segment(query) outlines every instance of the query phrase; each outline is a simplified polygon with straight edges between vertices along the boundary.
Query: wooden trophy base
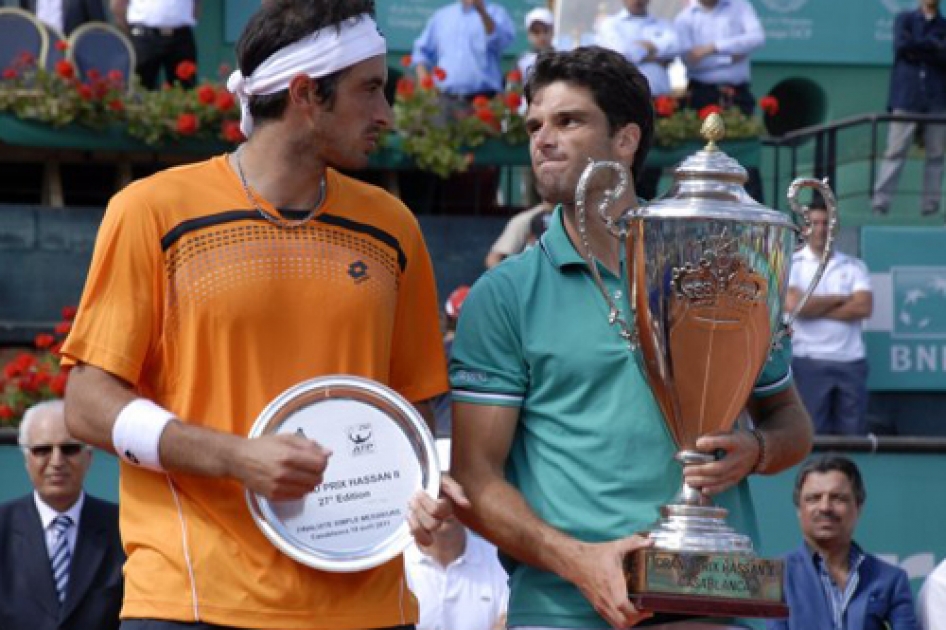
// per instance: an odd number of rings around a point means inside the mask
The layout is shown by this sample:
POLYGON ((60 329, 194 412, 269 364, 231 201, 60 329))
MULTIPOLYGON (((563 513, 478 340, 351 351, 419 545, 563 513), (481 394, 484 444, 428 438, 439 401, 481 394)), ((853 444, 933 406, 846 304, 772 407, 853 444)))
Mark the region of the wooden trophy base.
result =
POLYGON ((715 617, 788 618, 788 609, 783 597, 783 561, 763 559, 741 553, 719 552, 688 552, 646 549, 633 552, 626 557, 624 566, 630 599, 639 610, 715 617))

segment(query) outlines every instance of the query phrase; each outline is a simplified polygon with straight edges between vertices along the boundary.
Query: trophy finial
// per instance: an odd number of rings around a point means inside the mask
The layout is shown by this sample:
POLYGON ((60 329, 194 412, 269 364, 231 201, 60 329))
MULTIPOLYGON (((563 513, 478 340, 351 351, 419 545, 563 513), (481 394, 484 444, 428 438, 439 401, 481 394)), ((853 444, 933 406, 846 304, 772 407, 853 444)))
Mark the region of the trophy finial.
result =
POLYGON ((716 142, 722 139, 725 135, 725 125, 721 115, 717 112, 713 112, 707 116, 702 125, 701 130, 701 135, 709 142, 704 149, 706 151, 716 151, 717 147, 716 142))

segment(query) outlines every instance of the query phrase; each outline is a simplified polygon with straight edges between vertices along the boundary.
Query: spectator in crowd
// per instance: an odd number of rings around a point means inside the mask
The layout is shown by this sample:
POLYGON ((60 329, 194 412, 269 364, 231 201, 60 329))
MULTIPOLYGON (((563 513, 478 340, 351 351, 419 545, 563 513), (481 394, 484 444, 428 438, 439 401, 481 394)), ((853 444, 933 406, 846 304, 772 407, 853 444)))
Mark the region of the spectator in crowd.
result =
POLYGON ((120 541, 118 506, 86 494, 82 486, 92 460, 91 448, 71 437, 66 427, 63 401, 53 400, 40 403, 27 410, 19 427, 19 442, 34 492, 0 506, 0 628, 40 630, 118 630, 123 588, 122 568, 125 558, 120 541))
POLYGON ((485 259, 484 263, 487 269, 491 269, 510 256, 520 253, 527 248, 533 235, 532 222, 535 216, 550 215, 553 207, 550 203, 542 202, 534 207, 518 213, 509 219, 503 231, 491 247, 485 259))
POLYGON ((530 50, 522 54, 517 61, 517 67, 523 80, 527 78, 538 54, 545 51, 553 51, 554 25, 554 18, 551 11, 544 7, 537 7, 526 14, 524 21, 525 28, 530 50))
POLYGON ((19 7, 35 14, 38 19, 66 36, 70 35, 78 26, 91 21, 106 21, 106 15, 103 0, 19 0, 19 7))
MULTIPOLYGON (((624 8, 618 13, 602 21, 597 30, 597 41, 599 45, 619 52, 638 67, 647 80, 653 97, 670 96, 672 89, 668 69, 670 62, 679 54, 679 42, 674 26, 670 22, 648 15, 649 0, 623 0, 624 8)), ((646 199, 652 199, 656 195, 662 168, 645 166, 636 184, 637 194, 646 199)))
POLYGON ((736 106, 748 116, 753 113, 756 101, 750 88, 751 77, 750 54, 765 44, 765 32, 751 3, 746 0, 693 0, 675 17, 675 26, 678 35, 682 59, 687 69, 689 106, 696 110, 709 105, 736 106))
POLYGON ((924 630, 946 630, 946 560, 943 560, 926 578, 919 592, 917 605, 920 627, 924 630))
MULTIPOLYGON (((866 413, 868 397, 867 387, 868 365, 862 335, 863 322, 871 315, 873 302, 870 278, 866 265, 859 259, 834 250, 829 259, 823 275, 794 323, 792 369, 802 398, 813 420, 816 434, 867 435, 866 413)), ((811 208, 807 245, 794 254, 785 306, 788 312, 793 311, 813 279, 825 251, 829 229, 827 211, 823 206, 811 208)))
POLYGON ((619 52, 636 65, 647 80, 653 97, 671 94, 671 85, 668 69, 669 64, 679 53, 679 41, 675 30, 671 22, 648 15, 649 0, 623 0, 624 8, 616 14, 602 21, 596 34, 598 44, 619 52))
POLYGON ((856 464, 848 458, 837 455, 826 455, 808 461, 801 467, 796 478, 793 497, 804 541, 802 545, 786 557, 784 590, 790 613, 788 619, 767 621, 767 630, 809 630, 823 628, 838 630, 918 630, 909 581, 905 572, 864 551, 853 539, 853 533, 861 514, 866 497, 865 486, 856 464))
POLYGON ((159 87, 159 75, 163 69, 163 80, 168 83, 178 82, 185 87, 194 87, 197 79, 196 69, 197 53, 194 30, 198 17, 200 0, 167 0, 159 2, 151 0, 111 0, 111 11, 118 26, 130 36, 135 51, 136 65, 135 71, 144 87, 153 90, 159 87))
MULTIPOLYGON (((433 541, 427 545, 413 544, 403 553, 408 585, 419 601, 420 618, 416 630, 500 630, 506 627, 504 623, 509 591, 507 583, 508 577, 497 557, 497 550, 492 544, 473 534, 455 517, 450 517, 433 535, 433 541)), ((445 469, 449 469, 449 456, 440 462, 445 469)))
POLYGON ((476 96, 483 95, 491 97, 503 89, 503 77, 500 59, 515 37, 515 27, 506 10, 499 4, 482 0, 453 0, 434 13, 413 45, 412 62, 419 79, 423 81, 435 66, 444 69, 446 76, 438 85, 441 92, 446 98, 461 102, 464 106, 476 96))
MULTIPOLYGON (((894 61, 890 81, 888 109, 896 114, 946 115, 946 21, 940 11, 940 0, 918 0, 918 9, 903 11, 897 15, 894 24, 894 61)), ((917 127, 917 123, 893 121, 889 123, 886 150, 874 191, 872 205, 875 214, 884 215, 888 213, 893 196, 896 192, 903 166, 917 127)), ((926 154, 920 212, 924 216, 939 213, 946 146, 946 124, 923 124, 923 142, 926 154)))
MULTIPOLYGON (((681 484, 680 465, 672 459, 677 450, 632 352, 608 318, 606 305, 585 263, 575 207, 575 187, 590 159, 614 161, 635 172, 645 160, 653 132, 653 108, 646 79, 624 56, 601 47, 590 47, 540 56, 526 85, 531 156, 541 197, 557 205, 540 245, 484 274, 470 290, 457 331, 450 368, 454 399, 452 468, 470 498, 471 508, 459 510, 462 521, 498 546, 510 560, 509 626, 624 628, 650 616, 635 609, 628 598, 622 563, 625 554, 649 545, 638 533, 649 529, 661 505, 672 502, 681 484)), ((792 386, 787 359, 779 354, 769 361, 749 404, 757 431, 739 430, 700 437, 695 446, 701 452, 726 454, 712 463, 687 466, 684 475, 689 485, 721 499, 734 522, 750 516, 742 480, 751 473, 776 473, 801 460, 811 448, 810 421, 792 386)), ((619 279, 622 248, 595 212, 587 213, 587 233, 607 289, 618 301, 624 318, 628 318, 628 302, 619 279)), ((592 181, 589 194, 601 193, 602 181, 592 181)), ((632 185, 625 199, 636 199, 632 185)))
MULTIPOLYGON (((415 623, 416 605, 405 586, 401 557, 364 571, 331 574, 311 568, 278 551, 259 530, 246 504, 247 491, 272 501, 302 499, 320 484, 332 454, 315 441, 293 433, 246 438, 261 410, 288 388, 321 375, 350 374, 378 381, 403 395, 430 421, 429 399, 448 389, 431 262, 415 217, 395 197, 339 172, 365 167, 393 113, 383 93, 387 75, 386 44, 374 20, 373 0, 269 0, 250 19, 236 46, 238 67, 227 84, 242 105, 241 127, 248 139, 236 152, 160 173, 127 187, 108 203, 79 311, 62 353, 74 366, 67 390, 68 424, 75 436, 120 455, 122 535, 127 552, 123 630, 179 627, 180 623, 253 628, 386 628, 415 623)), ((406 507, 410 529, 424 545, 451 509, 448 495, 463 500, 458 487, 445 476, 442 498, 435 500, 421 492, 406 507)))

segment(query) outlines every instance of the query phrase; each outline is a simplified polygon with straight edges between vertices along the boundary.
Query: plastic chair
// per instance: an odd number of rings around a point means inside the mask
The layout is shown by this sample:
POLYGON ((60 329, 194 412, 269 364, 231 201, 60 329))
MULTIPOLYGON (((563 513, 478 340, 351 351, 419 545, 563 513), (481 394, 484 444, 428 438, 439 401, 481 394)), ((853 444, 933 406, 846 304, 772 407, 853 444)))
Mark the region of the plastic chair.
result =
POLYGON ((44 67, 49 47, 49 41, 47 31, 41 22, 30 13, 22 9, 11 7, 0 8, 0 72, 9 68, 13 68, 25 53, 30 55, 38 67, 44 67))
POLYGON ((131 42, 116 26, 103 22, 88 22, 75 29, 69 36, 68 58, 73 63, 80 78, 87 81, 90 70, 96 70, 102 77, 115 70, 122 73, 127 85, 131 86, 131 79, 136 65, 134 48, 131 42))

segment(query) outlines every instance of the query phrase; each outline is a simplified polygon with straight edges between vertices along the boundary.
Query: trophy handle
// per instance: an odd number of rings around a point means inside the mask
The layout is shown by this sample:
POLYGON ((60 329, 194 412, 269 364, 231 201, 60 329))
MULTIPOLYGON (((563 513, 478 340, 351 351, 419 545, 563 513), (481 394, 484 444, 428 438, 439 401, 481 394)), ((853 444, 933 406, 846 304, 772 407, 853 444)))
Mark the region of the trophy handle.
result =
POLYGON ((799 248, 804 244, 805 240, 802 228, 810 225, 809 214, 810 208, 799 203, 798 196, 803 188, 812 188, 818 191, 824 200, 828 215, 828 230, 825 248, 817 269, 810 283, 792 312, 788 314, 784 320, 784 326, 774 336, 773 343, 777 343, 785 336, 800 312, 805 305, 822 277, 834 248, 838 227, 837 203, 834 194, 828 184, 828 179, 820 180, 813 178, 798 178, 793 181, 789 187, 787 195, 790 207, 796 218, 800 217, 803 222, 798 239, 799 248))
MULTIPOLYGON (((608 212, 610 206, 628 190, 631 175, 624 166, 614 161, 595 161, 589 157, 589 162, 583 171, 576 186, 575 199, 578 232, 585 252, 580 252, 586 263, 597 287, 607 303, 609 310, 609 324, 618 326, 620 335, 632 350, 637 348, 638 342, 636 331, 621 316, 620 310, 605 286, 597 267, 596 259, 589 240, 587 230, 587 195, 590 182, 599 170, 610 170, 618 176, 618 184, 603 191, 602 198, 597 207, 597 212, 609 233, 620 241, 626 249, 631 220, 640 212, 638 208, 630 207, 613 218, 608 212)), ((634 307, 630 297, 634 291, 629 291, 629 303, 634 307)), ((634 275, 628 272, 629 278, 634 275)))

